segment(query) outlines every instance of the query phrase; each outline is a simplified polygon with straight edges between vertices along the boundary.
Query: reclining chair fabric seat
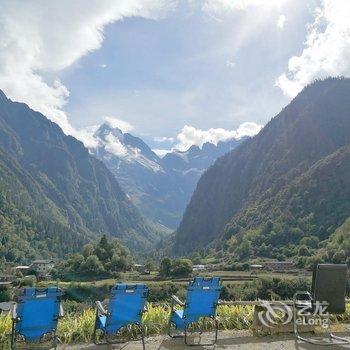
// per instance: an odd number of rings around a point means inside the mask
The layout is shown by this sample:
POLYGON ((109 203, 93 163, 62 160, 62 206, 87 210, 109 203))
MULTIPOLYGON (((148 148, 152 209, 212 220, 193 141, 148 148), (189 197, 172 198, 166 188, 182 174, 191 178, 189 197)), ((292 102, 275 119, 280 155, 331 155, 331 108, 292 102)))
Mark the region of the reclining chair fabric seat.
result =
POLYGON ((109 335, 117 333, 121 328, 130 324, 137 324, 141 322, 142 312, 145 306, 148 290, 147 286, 143 284, 130 285, 124 284, 118 284, 111 290, 111 298, 108 304, 108 315, 98 315, 96 325, 96 329, 99 329, 109 335))
POLYGON ((205 279, 201 277, 196 277, 189 287, 187 293, 185 308, 181 310, 177 310, 173 312, 170 321, 171 323, 175 324, 177 329, 183 330, 190 324, 198 321, 202 317, 214 317, 216 313, 216 306, 218 302, 221 290, 220 279, 216 277, 209 279, 205 279))
POLYGON ((56 287, 50 287, 50 288, 43 290, 32 288, 25 288, 23 294, 19 296, 16 312, 17 314, 17 319, 15 323, 14 329, 16 333, 24 336, 26 341, 30 342, 39 341, 41 337, 47 333, 56 331, 58 318, 60 313, 60 299, 63 293, 56 287))

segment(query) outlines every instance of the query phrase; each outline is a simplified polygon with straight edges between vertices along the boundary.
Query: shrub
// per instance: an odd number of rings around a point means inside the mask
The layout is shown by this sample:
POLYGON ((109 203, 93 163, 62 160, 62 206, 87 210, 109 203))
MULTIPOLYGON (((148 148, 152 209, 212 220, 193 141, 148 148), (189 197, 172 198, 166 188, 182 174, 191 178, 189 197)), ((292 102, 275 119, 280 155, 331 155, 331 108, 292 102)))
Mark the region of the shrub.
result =
POLYGON ((176 277, 187 277, 192 273, 193 269, 192 261, 188 259, 177 259, 179 260, 174 260, 172 264, 172 275, 176 277))
POLYGON ((12 296, 10 290, 7 286, 0 286, 0 302, 6 302, 11 300, 12 296))

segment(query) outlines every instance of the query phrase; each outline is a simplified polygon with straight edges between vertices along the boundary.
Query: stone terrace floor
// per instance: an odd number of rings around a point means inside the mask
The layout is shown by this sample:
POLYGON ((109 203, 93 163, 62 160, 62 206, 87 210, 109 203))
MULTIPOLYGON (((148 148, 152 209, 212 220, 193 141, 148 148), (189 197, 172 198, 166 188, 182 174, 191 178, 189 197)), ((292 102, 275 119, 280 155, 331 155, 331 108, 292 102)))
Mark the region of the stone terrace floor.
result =
MULTIPOLYGON (((186 347, 183 343, 183 339, 171 339, 166 336, 161 336, 148 338, 146 342, 146 350, 173 350, 196 349, 235 350, 292 350, 297 349, 314 350, 319 348, 337 350, 346 349, 350 349, 350 346, 333 346, 321 347, 301 342, 295 342, 294 336, 290 334, 284 335, 279 335, 260 337, 254 337, 248 332, 221 331, 219 334, 219 338, 218 343, 214 346, 206 346, 186 347)), ((140 342, 131 342, 125 345, 107 346, 84 345, 66 346, 59 347, 59 349, 80 350, 102 350, 113 349, 136 350, 142 350, 142 346, 140 342)), ((202 337, 202 341, 210 341, 209 334, 204 334, 202 337)), ((339 334, 350 338, 350 334, 344 334, 339 334)))

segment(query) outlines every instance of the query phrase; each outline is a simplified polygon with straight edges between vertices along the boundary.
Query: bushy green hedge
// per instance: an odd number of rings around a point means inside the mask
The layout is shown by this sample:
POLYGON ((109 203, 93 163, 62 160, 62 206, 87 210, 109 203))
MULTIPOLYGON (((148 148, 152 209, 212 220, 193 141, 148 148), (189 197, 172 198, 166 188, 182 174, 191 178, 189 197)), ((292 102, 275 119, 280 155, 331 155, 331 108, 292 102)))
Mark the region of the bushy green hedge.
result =
POLYGON ((291 299, 296 291, 305 290, 310 290, 310 280, 298 278, 291 279, 273 278, 265 277, 252 282, 247 282, 240 284, 228 284, 223 287, 222 296, 221 294, 222 299, 231 300, 254 300, 258 299, 269 300, 284 300, 291 299))

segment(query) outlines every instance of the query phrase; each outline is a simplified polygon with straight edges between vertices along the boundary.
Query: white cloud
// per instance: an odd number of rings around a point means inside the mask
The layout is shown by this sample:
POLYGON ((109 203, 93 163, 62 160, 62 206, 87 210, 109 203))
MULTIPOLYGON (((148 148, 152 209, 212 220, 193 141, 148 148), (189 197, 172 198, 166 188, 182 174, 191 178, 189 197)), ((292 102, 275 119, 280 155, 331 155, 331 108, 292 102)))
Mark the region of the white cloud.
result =
POLYGON ((250 8, 250 7, 254 7, 258 6, 266 8, 280 6, 287 0, 271 0, 265 1, 267 0, 206 0, 203 5, 202 9, 206 12, 213 14, 217 14, 224 13, 228 11, 242 10, 246 10, 250 8))
POLYGON ((245 136, 247 136, 251 137, 259 133, 263 126, 255 123, 253 122, 245 122, 241 124, 236 131, 236 138, 241 138, 245 136))
POLYGON ((132 131, 134 128, 135 127, 128 122, 114 117, 105 117, 104 120, 110 127, 119 129, 124 133, 132 131))
POLYGON ((308 28, 308 32, 304 48, 300 56, 294 56, 289 59, 288 66, 288 72, 283 74, 277 78, 275 85, 279 87, 288 96, 293 97, 299 93, 303 87, 317 78, 324 78, 328 76, 337 76, 339 75, 350 76, 350 1, 346 0, 324 0, 321 6, 316 9, 314 22, 308 28))
POLYGON ((233 60, 227 60, 226 62, 226 66, 230 68, 234 68, 236 64, 235 63, 233 60))
POLYGON ((117 156, 121 157, 126 156, 128 152, 126 148, 124 146, 119 140, 119 139, 110 133, 111 134, 106 135, 105 138, 105 142, 104 146, 105 150, 117 156))
POLYGON ((97 138, 93 137, 95 132, 98 128, 98 126, 91 126, 93 127, 88 127, 82 128, 78 130, 74 130, 74 137, 75 137, 80 140, 84 143, 85 147, 90 148, 95 148, 99 146, 99 142, 97 138))
POLYGON ((103 63, 99 65, 101 66, 100 67, 104 69, 105 68, 107 67, 107 64, 103 63))
POLYGON ((174 138, 172 137, 154 137, 153 141, 154 140, 156 142, 162 143, 163 142, 169 142, 173 143, 174 142, 174 138))
POLYGON ((29 1, 13 0, 9 1, 0 1, 0 88, 12 99, 26 103, 32 108, 41 112, 53 121, 59 124, 65 133, 78 137, 82 137, 84 142, 84 132, 77 131, 70 124, 68 118, 63 109, 69 95, 69 91, 58 79, 52 78, 61 70, 70 66, 83 56, 94 50, 99 49, 102 43, 104 27, 108 24, 126 17, 138 16, 150 19, 156 19, 162 16, 174 5, 174 1, 156 0, 89 0, 87 7, 85 0, 67 1, 56 0, 47 1, 27 0, 29 1))
POLYGON ((285 15, 280 15, 276 23, 277 27, 281 29, 283 29, 286 21, 287 19, 285 15))
MULTIPOLYGON (((74 136, 83 142, 87 148, 92 149, 101 146, 101 141, 95 134, 101 125, 94 125, 92 126, 88 126, 74 131, 74 136)), ((135 128, 129 122, 121 120, 117 118, 113 117, 104 117, 104 122, 108 124, 112 128, 118 128, 124 133, 132 131, 135 128)), ((106 143, 109 151, 114 154, 121 156, 126 154, 126 149, 123 149, 123 145, 111 133, 108 140, 106 138, 106 143)))
MULTIPOLYGON (((158 156, 162 157, 166 154, 175 150, 185 151, 193 145, 196 145, 202 147, 204 143, 209 142, 216 145, 220 141, 227 141, 231 139, 239 139, 245 136, 254 136, 262 129, 262 125, 257 124, 253 122, 244 122, 235 130, 228 130, 221 128, 213 128, 206 130, 197 129, 192 126, 185 125, 177 136, 176 138, 178 142, 172 149, 152 149, 158 156)), ((111 133, 106 134, 103 140, 95 136, 95 132, 101 126, 99 125, 87 127, 78 131, 80 138, 85 140, 86 146, 91 149, 103 146, 105 150, 117 156, 127 159, 131 159, 140 158, 140 150, 132 147, 126 148, 120 140, 116 136, 111 133)), ((126 122, 115 118, 107 117, 104 120, 112 127, 121 129, 124 133, 127 130, 131 130, 132 126, 126 122), (125 124, 126 129, 122 127, 121 124, 125 124)), ((175 139, 171 137, 155 137, 153 141, 160 142, 175 142, 175 139)))
POLYGON ((204 130, 198 129, 192 126, 185 125, 182 130, 177 136, 178 144, 174 147, 180 151, 184 151, 193 145, 198 145, 196 146, 202 147, 204 143, 208 142, 212 143, 216 145, 220 141, 226 141, 232 139, 238 139, 244 136, 253 136, 261 130, 262 126, 257 124, 253 122, 245 122, 239 126, 237 130, 228 130, 221 128, 212 128, 208 130, 204 130))

